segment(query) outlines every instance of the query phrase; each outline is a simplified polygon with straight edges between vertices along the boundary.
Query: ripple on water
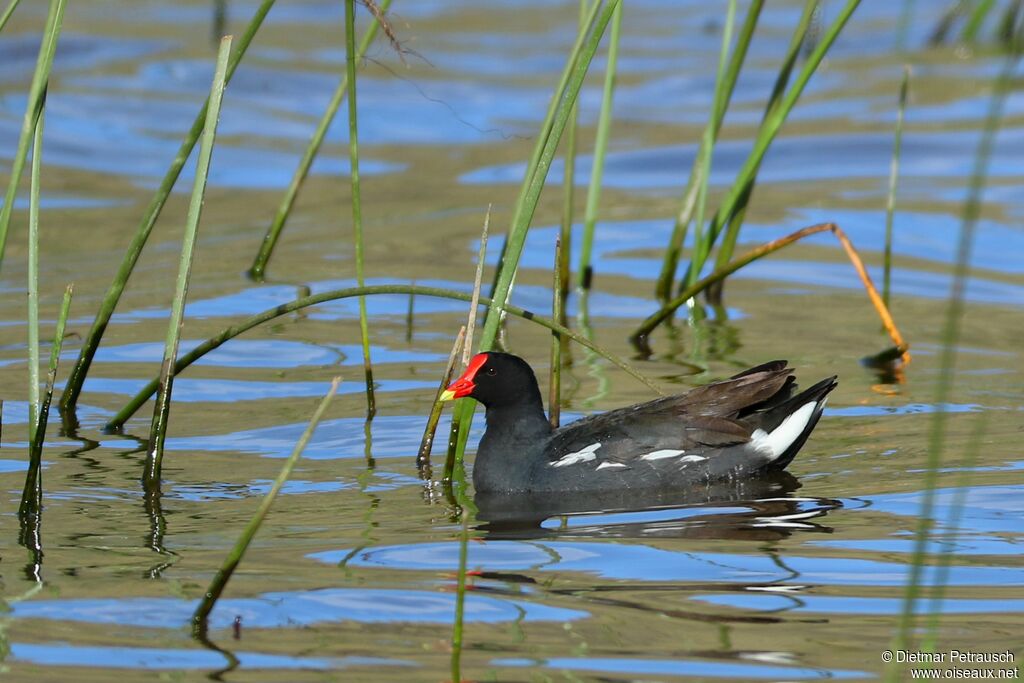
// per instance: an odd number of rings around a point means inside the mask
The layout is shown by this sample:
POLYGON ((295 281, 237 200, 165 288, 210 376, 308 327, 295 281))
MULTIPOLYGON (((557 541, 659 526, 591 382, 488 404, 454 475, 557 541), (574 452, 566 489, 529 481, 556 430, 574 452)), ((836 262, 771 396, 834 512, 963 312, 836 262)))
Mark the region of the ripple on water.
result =
MULTIPOLYGON (((54 73, 65 74, 88 70, 103 65, 121 62, 136 62, 174 46, 174 41, 162 39, 133 39, 121 35, 115 41, 103 35, 89 35, 72 31, 65 31, 61 34, 53 65, 54 73)), ((28 33, 11 35, 9 30, 0 43, 0 62, 5 66, 0 72, 0 83, 27 81, 35 69, 39 47, 39 39, 36 34, 28 33)))
MULTIPOLYGON (((379 623, 450 624, 455 607, 455 593, 415 590, 360 588, 356 589, 331 588, 298 592, 272 592, 253 598, 233 598, 219 600, 209 620, 211 629, 229 629, 239 615, 247 629, 292 628, 343 622, 379 623)), ((99 598, 95 599, 39 600, 15 603, 12 607, 12 616, 17 619, 37 619, 160 629, 182 629, 189 625, 198 602, 167 598, 99 598)), ((586 612, 522 601, 470 593, 466 595, 464 611, 466 623, 487 623, 548 621, 561 622, 578 620, 588 616, 586 612)))
MULTIPOLYGON (((384 79, 366 75, 359 79, 359 106, 375 112, 372 117, 359 117, 359 144, 465 144, 499 140, 511 135, 532 133, 533 127, 521 128, 508 122, 533 123, 550 99, 550 87, 513 86, 442 79, 415 82, 404 79, 384 79), (493 107, 496 99, 503 101, 500 109, 493 107), (409 110, 416 110, 417 116, 408 116, 409 110)), ((286 139, 301 143, 309 139, 338 82, 334 72, 304 71, 297 66, 278 68, 250 64, 232 79, 232 100, 224 100, 222 135, 249 135, 267 141, 286 139)), ((78 76, 69 80, 82 90, 122 94, 147 93, 152 101, 161 101, 169 95, 194 96, 199 103, 208 90, 213 67, 210 61, 176 59, 143 63, 134 73, 78 76)), ((347 143, 347 119, 341 115, 332 122, 327 135, 327 142, 347 143)), ((408 165, 370 160, 373 173, 391 172, 406 169, 408 165)), ((189 115, 187 107, 170 112, 181 117, 176 130, 186 130, 195 115, 195 103, 189 115)), ((149 128, 151 117, 138 116, 130 124, 133 129, 149 128)), ((295 162, 286 168, 289 180, 295 162)), ((359 164, 362 173, 364 161, 361 157, 359 164)), ((342 157, 329 157, 343 163, 342 157)))
MULTIPOLYGON (((143 102, 134 107, 129 102, 120 116, 108 117, 110 97, 81 96, 72 92, 57 92, 47 99, 47 161, 49 165, 128 178, 139 187, 154 190, 167 171, 168 159, 173 159, 181 143, 178 136, 189 127, 201 102, 201 95, 189 106, 171 106, 164 115, 162 100, 143 102), (181 125, 173 125, 177 116, 181 125)), ((260 189, 284 188, 288 185, 300 159, 302 142, 311 135, 313 123, 306 129, 271 113, 254 111, 252 105, 232 99, 225 102, 221 135, 245 136, 248 141, 244 147, 233 143, 226 137, 217 144, 216 163, 210 167, 208 184, 213 187, 260 189), (282 149, 279 141, 254 136, 269 130, 291 132, 295 150, 282 149)), ((349 175, 348 157, 322 152, 310 169, 313 174, 349 175)), ((369 154, 360 158, 360 173, 367 175, 393 173, 406 169, 406 164, 376 160, 369 154)), ((16 147, 19 125, 13 119, 0 119, 0 155, 10 154, 16 147)), ((174 191, 184 193, 190 192, 196 161, 193 156, 185 165, 174 191)), ((3 97, 3 109, 23 112, 27 101, 24 92, 3 97)), ((211 64, 206 63, 204 92, 208 87, 211 64)), ((81 87, 100 87, 86 82, 81 87)))
MULTIPOLYGON (((1019 556, 1024 534, 1018 521, 1024 514, 1024 486, 978 486, 969 488, 945 488, 934 491, 932 517, 937 524, 925 548, 928 553, 951 553, 957 557, 969 555, 1019 556)), ((817 546, 871 552, 911 554, 915 548, 915 540, 911 534, 904 532, 884 538, 813 540, 812 544, 817 546)), ((914 520, 921 515, 923 492, 912 493, 882 494, 861 498, 865 505, 856 508, 859 512, 884 513, 914 520)))
MULTIPOLYGON (((642 659, 583 657, 573 658, 561 657, 544 660, 516 659, 509 658, 492 660, 493 664, 508 667, 541 666, 557 671, 597 672, 606 674, 655 675, 724 678, 743 680, 758 679, 789 680, 862 678, 869 674, 863 671, 774 665, 733 661, 712 661, 646 658, 642 659)), ((786 653, 739 653, 749 659, 789 658, 786 653)))
MULTIPOLYGON (((490 540, 484 545, 470 544, 468 566, 486 571, 543 571, 574 572, 604 579, 624 581, 669 582, 769 583, 783 586, 790 581, 804 585, 849 586, 904 586, 909 570, 906 563, 867 559, 786 555, 783 567, 774 557, 710 552, 700 555, 637 544, 578 542, 504 541, 490 540)), ((441 542, 379 547, 361 550, 347 561, 347 566, 354 566, 427 571, 456 571, 458 566, 458 544, 441 542)), ((950 586, 1024 586, 1024 567, 998 566, 954 566, 943 580, 950 586)), ((351 552, 351 548, 311 554, 310 558, 327 563, 337 563, 351 552)), ((933 571, 922 577, 922 585, 933 585, 935 578, 933 571)))
MULTIPOLYGON (((862 596, 846 597, 814 595, 803 593, 796 595, 775 595, 763 593, 730 594, 707 594, 692 598, 696 601, 762 613, 799 612, 858 615, 900 615, 905 607, 903 597, 883 598, 862 596)), ((947 596, 942 601, 940 611, 944 614, 996 614, 1019 613, 1024 607, 1024 599, 994 599, 956 598, 947 596)))
MULTIPOLYGON (((302 422, 246 430, 225 434, 196 437, 168 437, 165 447, 170 450, 190 452, 230 451, 282 458, 289 456, 308 423, 302 422)), ((322 421, 303 453, 305 459, 365 458, 365 418, 341 418, 322 421)), ((370 424, 374 458, 405 456, 410 459, 415 453, 423 436, 424 418, 420 416, 392 416, 385 415, 375 417, 370 424)), ((478 439, 483 429, 482 417, 478 412, 470 440, 478 439)), ((365 386, 352 381, 356 392, 365 392, 365 386)), ((443 419, 438 428, 438 433, 445 433, 447 421, 443 419)), ((324 395, 324 385, 318 385, 320 389, 316 396, 324 395)), ((430 387, 436 390, 436 383, 430 387)))
MULTIPOLYGON (((72 645, 65 642, 53 643, 26 643, 12 642, 10 646, 11 661, 32 663, 47 666, 64 666, 145 670, 216 670, 224 668, 228 663, 223 653, 214 650, 72 645)), ((412 662, 396 659, 368 657, 300 657, 233 650, 232 654, 243 668, 279 670, 330 670, 356 667, 411 666, 412 662)))
MULTIPOLYGON (((200 358, 192 365, 238 368, 287 368, 363 365, 361 345, 320 344, 282 339, 241 339, 235 338, 200 358)), ((137 363, 158 364, 162 361, 165 343, 154 341, 119 345, 100 346, 93 361, 99 363, 137 363)), ((373 345, 373 360, 375 365, 394 363, 442 363, 446 358, 441 354, 422 352, 408 349, 373 345)), ((179 355, 185 355, 201 344, 203 340, 182 339, 179 348, 179 355)), ((62 359, 73 360, 78 356, 77 350, 62 353, 62 359)))
MULTIPOLYGON (((181 377, 174 380, 173 397, 176 402, 191 403, 227 403, 301 397, 323 397, 330 382, 271 381, 212 379, 181 377)), ((150 379, 121 379, 90 376, 84 384, 83 392, 133 396, 147 385, 150 379)), ((384 393, 436 388, 436 382, 401 380, 374 380, 379 393, 384 393)), ((349 382, 342 384, 338 391, 338 395, 365 393, 365 386, 349 382)))

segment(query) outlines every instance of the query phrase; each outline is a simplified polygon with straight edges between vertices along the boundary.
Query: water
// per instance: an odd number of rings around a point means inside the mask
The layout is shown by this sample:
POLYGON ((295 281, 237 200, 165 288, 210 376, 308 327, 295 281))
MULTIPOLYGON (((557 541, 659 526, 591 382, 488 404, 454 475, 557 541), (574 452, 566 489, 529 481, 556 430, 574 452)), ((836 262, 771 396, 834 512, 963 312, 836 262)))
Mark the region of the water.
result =
MULTIPOLYGON (((1021 654, 1023 455, 1020 444, 1024 375, 1019 343, 1024 293, 1020 262, 1023 98, 1018 87, 1008 98, 976 238, 952 394, 937 404, 941 339, 961 210, 1000 54, 924 46, 940 7, 918 2, 904 38, 898 25, 902 2, 861 6, 767 157, 741 241, 757 244, 819 221, 839 222, 872 265, 879 263, 896 96, 904 61, 914 64, 896 219, 893 311, 915 354, 902 385, 884 385, 858 361, 887 344, 852 270, 831 236, 819 236, 742 270, 726 288, 728 319, 653 335, 654 357, 637 365, 666 389, 681 389, 775 357, 789 358, 804 383, 837 373, 841 381, 812 439, 783 478, 682 492, 672 498, 541 501, 529 514, 485 501, 471 520, 462 676, 469 680, 792 680, 877 678, 901 607, 923 496, 929 427, 938 411, 948 418, 923 587, 944 586, 938 648, 1021 654), (694 378, 689 361, 709 367, 694 378)), ((189 186, 187 170, 148 245, 96 359, 72 430, 59 433, 55 414, 45 449, 41 563, 19 544, 17 505, 26 468, 25 211, 17 211, 0 283, 0 376, 4 428, 0 464, 0 596, 0 666, 15 680, 450 680, 460 524, 438 489, 419 480, 413 461, 432 394, 466 306, 417 297, 411 330, 404 295, 369 299, 379 414, 366 433, 355 300, 325 304, 256 329, 201 360, 176 381, 161 500, 146 500, 139 486, 148 406, 115 435, 101 428, 158 369, 189 186), (343 387, 212 617, 209 643, 190 638, 189 615, 337 372, 343 387)), ((411 52, 404 66, 384 44, 374 47, 359 84, 369 282, 410 282, 468 290, 485 207, 493 202, 492 232, 505 227, 536 128, 574 35, 575 4, 398 2, 394 25, 411 52)), ((69 331, 84 334, 144 207, 207 90, 212 67, 209 2, 145 3, 70 3, 49 99, 44 159, 41 274, 43 337, 49 336, 65 282, 77 285, 69 331)), ((242 276, 343 65, 340 2, 286 2, 274 8, 226 96, 193 276, 183 347, 297 295, 353 285, 344 121, 336 122, 270 267, 270 282, 256 285, 242 276)), ((628 357, 627 335, 653 308, 653 279, 711 98, 721 7, 649 1, 629 3, 590 306, 597 342, 628 357)), ((722 195, 745 156, 800 3, 768 3, 714 161, 713 198, 722 195)), ((12 159, 45 5, 22 3, 0 41, 0 159, 12 159)), ((566 419, 650 398, 648 388, 577 351, 564 388, 566 419)), ((551 255, 560 205, 554 183, 535 219, 513 300, 531 310, 549 311, 551 255)), ((547 333, 513 321, 510 343, 546 377, 547 333)), ((581 145, 591 145, 601 88, 598 76, 583 91, 581 145)), ((229 4, 229 29, 239 34, 255 3, 229 4)), ((64 371, 77 355, 80 337, 65 340, 64 371)), ((586 179, 590 161, 584 152, 576 178, 586 179)))

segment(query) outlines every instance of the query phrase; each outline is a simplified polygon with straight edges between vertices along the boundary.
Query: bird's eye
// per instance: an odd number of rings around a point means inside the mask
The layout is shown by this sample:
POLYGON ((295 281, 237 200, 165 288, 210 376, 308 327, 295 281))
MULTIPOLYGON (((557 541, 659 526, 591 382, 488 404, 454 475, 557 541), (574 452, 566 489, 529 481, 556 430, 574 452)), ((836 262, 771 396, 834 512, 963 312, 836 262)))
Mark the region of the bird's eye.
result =
POLYGON ((494 367, 490 367, 486 369, 486 374, 492 376, 497 374, 497 372, 495 368, 494 367))

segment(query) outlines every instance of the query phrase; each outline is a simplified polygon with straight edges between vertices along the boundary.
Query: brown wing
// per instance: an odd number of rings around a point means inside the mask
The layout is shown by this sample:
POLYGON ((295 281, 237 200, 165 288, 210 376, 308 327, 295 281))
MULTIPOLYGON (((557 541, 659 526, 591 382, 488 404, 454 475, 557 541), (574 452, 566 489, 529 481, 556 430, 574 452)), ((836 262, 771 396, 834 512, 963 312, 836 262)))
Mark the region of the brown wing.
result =
POLYGON ((791 392, 793 385, 792 370, 782 361, 776 361, 749 370, 732 378, 697 388, 683 394, 667 397, 589 417, 572 424, 553 434, 550 451, 553 460, 565 453, 579 452, 595 443, 601 443, 600 458, 626 463, 645 454, 664 449, 688 450, 720 447, 749 441, 752 428, 740 419, 743 415, 765 404, 773 403, 791 392))

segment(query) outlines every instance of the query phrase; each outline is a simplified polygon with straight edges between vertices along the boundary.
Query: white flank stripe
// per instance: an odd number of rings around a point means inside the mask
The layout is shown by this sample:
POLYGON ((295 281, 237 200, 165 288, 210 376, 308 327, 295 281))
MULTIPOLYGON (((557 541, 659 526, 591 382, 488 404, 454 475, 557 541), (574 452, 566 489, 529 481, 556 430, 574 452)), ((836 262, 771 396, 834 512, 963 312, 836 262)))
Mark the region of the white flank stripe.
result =
POLYGON ((640 458, 642 459, 652 461, 682 455, 685 451, 683 450, 663 449, 647 453, 640 458))
POLYGON ((801 435, 809 422, 817 404, 812 401, 802 406, 784 419, 780 425, 769 433, 757 428, 752 434, 750 443, 755 448, 774 460, 783 454, 801 435))
POLYGON ((604 462, 598 465, 596 469, 599 470, 606 468, 624 468, 628 466, 623 463, 613 462, 604 462))
POLYGON ((680 462, 684 463, 693 462, 701 462, 707 460, 707 457, 694 455, 688 455, 680 458, 680 462))
POLYGON ((787 665, 791 666, 799 662, 790 654, 785 652, 758 652, 756 653, 746 653, 739 655, 742 659, 755 661, 778 665, 787 665))
POLYGON ((558 460, 551 463, 552 467, 561 467, 589 461, 595 460, 597 456, 595 452, 602 446, 599 442, 588 446, 579 451, 567 454, 558 460))

